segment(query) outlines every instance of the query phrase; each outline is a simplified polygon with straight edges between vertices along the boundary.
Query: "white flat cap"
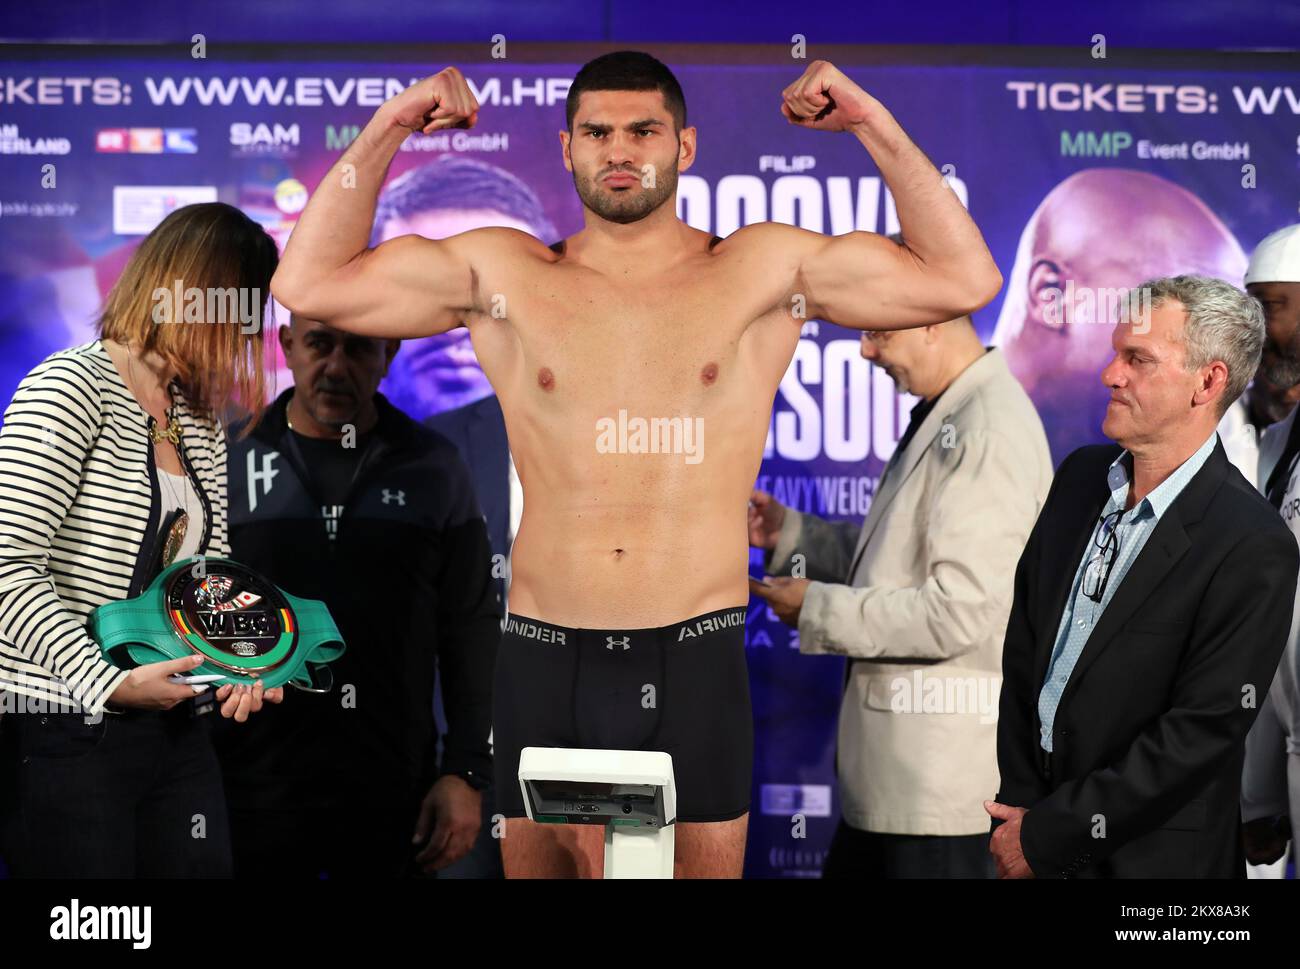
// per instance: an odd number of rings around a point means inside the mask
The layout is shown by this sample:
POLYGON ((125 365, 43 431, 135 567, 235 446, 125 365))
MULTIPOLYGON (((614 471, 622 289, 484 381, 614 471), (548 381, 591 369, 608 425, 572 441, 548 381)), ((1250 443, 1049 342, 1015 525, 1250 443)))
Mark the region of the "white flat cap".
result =
POLYGON ((1244 279, 1244 284, 1271 282, 1300 282, 1300 223, 1273 232, 1260 242, 1251 255, 1244 279))

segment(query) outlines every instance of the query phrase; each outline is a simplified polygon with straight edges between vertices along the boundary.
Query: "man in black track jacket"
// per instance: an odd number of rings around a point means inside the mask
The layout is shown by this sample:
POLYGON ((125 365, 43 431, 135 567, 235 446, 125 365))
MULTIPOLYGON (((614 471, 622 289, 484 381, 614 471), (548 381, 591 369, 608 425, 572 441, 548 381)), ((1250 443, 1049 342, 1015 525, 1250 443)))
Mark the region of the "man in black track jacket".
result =
POLYGON ((361 338, 295 317, 279 336, 296 385, 279 396, 247 438, 233 427, 228 466, 232 555, 294 595, 324 600, 347 643, 346 653, 332 665, 333 686, 322 695, 292 690, 273 715, 225 732, 218 742, 230 805, 236 876, 392 876, 444 867, 468 852, 480 825, 480 792, 490 774, 491 683, 502 610, 491 581, 491 552, 467 469, 451 442, 392 407, 377 390, 399 342, 361 338), (448 727, 439 764, 433 695, 439 669, 448 727))

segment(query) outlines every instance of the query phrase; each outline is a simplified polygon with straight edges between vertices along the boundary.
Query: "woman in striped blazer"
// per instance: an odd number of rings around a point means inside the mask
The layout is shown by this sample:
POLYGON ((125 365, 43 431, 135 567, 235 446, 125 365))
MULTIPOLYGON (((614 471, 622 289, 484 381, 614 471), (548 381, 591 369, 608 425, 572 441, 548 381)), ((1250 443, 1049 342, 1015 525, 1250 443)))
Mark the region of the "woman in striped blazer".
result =
POLYGON ((237 399, 260 413, 264 400, 261 321, 278 255, 274 240, 237 208, 214 202, 174 210, 140 245, 106 300, 97 340, 55 353, 35 367, 19 385, 0 427, 0 700, 4 700, 0 749, 11 795, 4 819, 6 860, 15 875, 45 877, 228 876, 230 847, 221 777, 209 737, 211 709, 241 721, 283 692, 224 686, 211 696, 195 697, 207 688, 174 682, 202 662, 198 656, 124 670, 109 663, 84 628, 88 614, 102 603, 138 596, 168 562, 194 555, 229 556, 226 526, 226 447, 219 413, 237 399))

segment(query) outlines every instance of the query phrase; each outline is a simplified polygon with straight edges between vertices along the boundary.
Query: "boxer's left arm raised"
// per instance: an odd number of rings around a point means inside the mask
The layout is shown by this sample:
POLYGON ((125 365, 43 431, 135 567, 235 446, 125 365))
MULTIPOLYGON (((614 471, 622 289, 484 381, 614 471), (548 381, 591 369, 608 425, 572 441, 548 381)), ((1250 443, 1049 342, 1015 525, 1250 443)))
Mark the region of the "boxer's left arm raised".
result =
POLYGON ((414 131, 430 132, 448 127, 470 127, 477 121, 478 104, 460 71, 450 66, 385 102, 317 187, 295 227, 271 286, 274 296, 293 312, 347 331, 378 337, 409 338, 445 331, 457 326, 474 307, 474 263, 492 243, 493 230, 476 230, 436 241, 410 234, 368 248, 377 198, 390 164, 404 139, 414 131))
POLYGON ((995 298, 1003 279, 974 221, 932 163, 912 141, 887 108, 827 61, 814 61, 799 79, 782 91, 782 113, 792 124, 816 130, 851 133, 867 149, 893 196, 904 241, 901 247, 875 232, 857 231, 831 236, 783 225, 768 231, 768 242, 775 241, 794 291, 807 297, 807 315, 855 329, 894 329, 942 322, 971 313, 995 298))

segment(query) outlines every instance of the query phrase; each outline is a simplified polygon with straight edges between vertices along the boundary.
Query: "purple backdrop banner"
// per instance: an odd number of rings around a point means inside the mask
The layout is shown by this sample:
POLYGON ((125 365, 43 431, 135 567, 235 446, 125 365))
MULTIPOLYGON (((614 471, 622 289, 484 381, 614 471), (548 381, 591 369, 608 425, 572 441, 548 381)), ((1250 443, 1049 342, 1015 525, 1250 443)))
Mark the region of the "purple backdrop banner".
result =
MULTIPOLYGON (((1296 220, 1300 193, 1300 87, 1292 76, 1260 72, 1109 68, 1101 59, 1090 69, 936 66, 845 67, 847 73, 884 102, 945 174, 980 226, 1008 282, 998 300, 975 317, 986 342, 1000 344, 1044 416, 1056 462, 1074 447, 1097 439, 1107 395, 1098 376, 1110 353, 1104 299, 1151 276, 1196 270, 1240 284, 1247 253, 1266 233, 1296 220)), ((445 64, 86 59, 0 64, 0 394, 4 402, 29 368, 56 349, 91 339, 95 311, 138 240, 173 207, 216 198, 242 207, 283 244, 311 190, 380 102, 445 64)), ((779 114, 779 93, 805 66, 792 60, 790 67, 675 65, 699 136, 699 161, 680 181, 679 212, 692 226, 724 235, 751 221, 777 220, 828 233, 898 230, 892 199, 865 150, 851 137, 795 130, 779 114)), ((414 230, 435 237, 486 224, 519 225, 550 242, 581 227, 581 210, 558 149, 565 93, 579 63, 525 64, 459 62, 483 106, 476 129, 409 138, 392 167, 375 230, 376 240, 414 230)), ((752 603, 747 635, 758 743, 747 875, 815 876, 838 816, 833 770, 835 724, 843 678, 842 660, 800 657, 796 635, 752 603)), ((759 486, 803 511, 860 522, 913 402, 859 356, 857 334, 810 320, 777 399, 759 486)), ((463 332, 404 347, 383 390, 417 418, 488 392, 463 332)))

